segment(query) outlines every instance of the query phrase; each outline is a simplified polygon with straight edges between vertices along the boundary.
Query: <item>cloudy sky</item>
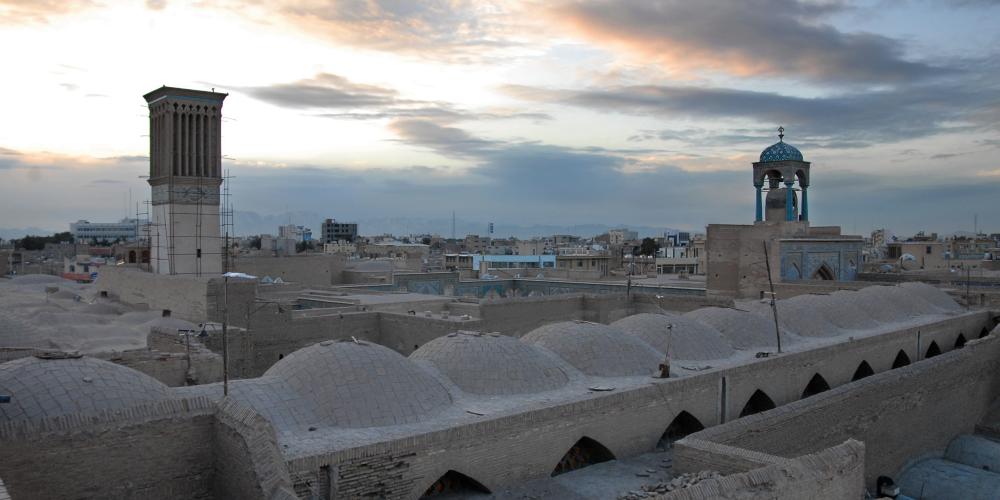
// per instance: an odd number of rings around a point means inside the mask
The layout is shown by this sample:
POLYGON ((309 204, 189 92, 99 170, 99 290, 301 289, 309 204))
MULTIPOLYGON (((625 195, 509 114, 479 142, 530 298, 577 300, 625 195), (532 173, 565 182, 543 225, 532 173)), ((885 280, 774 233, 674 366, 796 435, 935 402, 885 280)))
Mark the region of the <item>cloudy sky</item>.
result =
POLYGON ((375 217, 449 218, 453 209, 461 219, 512 224, 633 224, 698 230, 708 223, 749 223, 754 218, 751 164, 784 125, 788 142, 800 148, 813 166, 810 214, 816 224, 840 224, 849 232, 888 226, 896 232, 971 230, 975 213, 982 228, 1000 232, 1000 2, 985 0, 798 1, 794 0, 686 1, 342 1, 279 0, 229 1, 0 0, 0 47, 4 47, 0 99, 0 226, 64 229, 70 220, 121 218, 129 204, 146 198, 148 122, 142 94, 164 84, 229 92, 224 109, 223 148, 238 209, 268 216, 297 211, 360 221, 375 217))

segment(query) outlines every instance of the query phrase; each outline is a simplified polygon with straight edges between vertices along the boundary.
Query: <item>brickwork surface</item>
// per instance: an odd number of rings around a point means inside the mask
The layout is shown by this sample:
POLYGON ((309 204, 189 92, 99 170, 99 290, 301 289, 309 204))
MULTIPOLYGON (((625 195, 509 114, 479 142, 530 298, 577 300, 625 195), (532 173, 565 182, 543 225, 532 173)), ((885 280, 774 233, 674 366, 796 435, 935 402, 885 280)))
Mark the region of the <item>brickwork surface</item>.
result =
POLYGON ((214 474, 212 418, 213 404, 206 400, 182 401, 174 400, 82 417, 75 415, 53 417, 36 421, 20 421, 0 425, 0 474, 13 498, 134 498, 167 499, 182 498, 203 499, 212 498, 212 482, 214 474))
MULTIPOLYGON (((971 432, 1000 392, 1000 341, 992 336, 972 342, 964 348, 902 368, 881 373, 809 398, 694 434, 693 438, 790 458, 818 451, 847 439, 858 439, 866 444, 866 481, 872 488, 877 475, 895 476, 907 462, 923 454, 942 452, 954 436, 971 432)), ((678 445, 678 465, 682 470, 686 452, 682 441, 678 445)))

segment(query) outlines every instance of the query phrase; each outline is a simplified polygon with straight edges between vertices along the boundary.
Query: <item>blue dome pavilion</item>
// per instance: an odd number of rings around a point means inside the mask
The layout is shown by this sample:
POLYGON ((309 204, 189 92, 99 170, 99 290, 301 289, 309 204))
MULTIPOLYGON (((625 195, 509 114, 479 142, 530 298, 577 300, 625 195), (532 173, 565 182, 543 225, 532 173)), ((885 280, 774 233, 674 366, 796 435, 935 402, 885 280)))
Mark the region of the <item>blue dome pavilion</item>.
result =
POLYGON ((765 222, 762 195, 766 185, 768 210, 766 221, 808 221, 808 210, 807 191, 809 184, 810 163, 805 161, 801 152, 793 146, 784 142, 784 127, 778 127, 779 142, 773 144, 762 151, 758 162, 753 163, 754 185, 756 189, 756 222, 765 222), (801 206, 797 202, 796 191, 801 192, 801 206), (772 212, 771 208, 780 209, 781 215, 772 212), (798 182, 798 190, 794 187, 798 182))
POLYGON ((802 153, 795 147, 783 142, 783 139, 765 149, 760 155, 760 162, 771 162, 792 160, 793 161, 804 161, 802 153))

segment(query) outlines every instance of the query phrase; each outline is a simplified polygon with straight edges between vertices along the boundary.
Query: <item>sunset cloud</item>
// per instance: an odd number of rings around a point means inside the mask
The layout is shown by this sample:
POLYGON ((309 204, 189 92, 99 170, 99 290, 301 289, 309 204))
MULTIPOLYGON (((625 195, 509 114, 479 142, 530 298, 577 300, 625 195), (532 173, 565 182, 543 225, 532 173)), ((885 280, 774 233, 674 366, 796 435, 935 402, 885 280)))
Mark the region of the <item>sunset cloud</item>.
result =
POLYGON ((646 62, 659 65, 677 76, 690 75, 699 71, 710 71, 742 77, 772 77, 805 79, 827 83, 882 83, 897 84, 940 74, 944 69, 905 58, 903 43, 889 37, 872 33, 846 33, 826 23, 825 17, 846 7, 841 2, 808 2, 797 0, 762 0, 695 2, 676 0, 621 2, 606 0, 572 2, 553 8, 548 17, 552 22, 566 26, 571 32, 597 44, 624 50, 646 62))
POLYGON ((136 201, 148 197, 148 110, 141 95, 162 85, 228 92, 223 115, 223 155, 236 180, 232 191, 238 210, 251 206, 267 221, 280 212, 305 210, 348 218, 410 216, 447 218, 454 207, 466 207, 469 220, 626 223, 697 228, 711 222, 746 222, 752 218, 753 198, 746 171, 763 148, 774 142, 777 125, 813 164, 816 223, 842 224, 851 219, 891 227, 899 234, 924 229, 946 232, 966 212, 993 213, 1000 129, 1000 52, 995 43, 1000 7, 992 0, 865 2, 850 0, 641 1, 581 0, 328 0, 94 0, 90 1, 0 0, 0 41, 10 75, 0 96, 0 227, 63 227, 70 219, 119 219, 131 191, 136 201), (963 202, 925 210, 926 198, 952 195, 963 202), (20 209, 42 198, 53 208, 44 212, 20 209))
MULTIPOLYGON (((290 25, 335 43, 376 50, 407 54, 413 57, 462 63, 476 63, 502 56, 507 49, 520 49, 531 32, 522 29, 524 2, 509 0, 490 1, 460 0, 397 1, 391 0, 350 0, 336 1, 314 0, 262 0, 258 11, 265 16, 273 16, 290 25)), ((231 5, 235 2, 219 0, 231 5)))
MULTIPOLYGON (((791 137, 831 147, 855 147, 927 136, 945 132, 986 130, 997 125, 989 119, 996 109, 1000 86, 995 83, 976 85, 953 81, 924 85, 914 85, 888 90, 843 93, 820 97, 806 98, 776 93, 726 88, 656 85, 577 89, 558 89, 516 85, 502 86, 502 91, 515 98, 538 102, 555 103, 613 113, 701 119, 746 119, 754 122, 786 126, 791 137)), ((632 140, 643 140, 659 135, 661 139, 691 139, 690 134, 684 135, 669 131, 662 133, 632 135, 632 140)), ((737 143, 760 139, 756 135, 727 134, 717 138, 737 143)))
POLYGON ((98 6, 97 2, 90 0, 0 0, 0 25, 7 24, 14 24, 26 22, 41 23, 46 23, 50 17, 63 15, 98 6))

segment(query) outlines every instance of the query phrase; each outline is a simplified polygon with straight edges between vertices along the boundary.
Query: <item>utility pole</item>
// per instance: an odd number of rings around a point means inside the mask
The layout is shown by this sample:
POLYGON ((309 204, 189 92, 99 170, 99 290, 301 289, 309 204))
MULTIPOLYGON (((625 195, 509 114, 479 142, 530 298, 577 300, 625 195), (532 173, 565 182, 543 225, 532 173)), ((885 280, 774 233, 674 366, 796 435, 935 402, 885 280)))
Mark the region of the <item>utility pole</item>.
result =
POLYGON ((771 269, 767 247, 766 239, 763 243, 766 267, 770 289, 770 307, 771 305, 774 320, 777 343, 777 350, 780 355, 781 351, 781 341, 777 307, 776 306, 776 295, 774 291, 771 269))
POLYGON ((965 296, 966 308, 969 309, 971 305, 969 301, 970 291, 971 271, 971 267, 966 266, 966 291, 965 296))
MULTIPOLYGON (((667 343, 664 363, 660 364, 659 368, 660 370, 660 378, 670 378, 670 356, 672 348, 672 333, 673 323, 667 323, 666 327, 667 339, 667 343)), ((654 296, 657 301, 656 305, 662 315, 669 316, 662 306, 662 300, 664 296, 659 294, 654 296)))
POLYGON ((227 325, 229 317, 228 298, 228 274, 224 278, 224 314, 222 326, 223 362, 224 396, 228 396, 228 350, 227 325))

